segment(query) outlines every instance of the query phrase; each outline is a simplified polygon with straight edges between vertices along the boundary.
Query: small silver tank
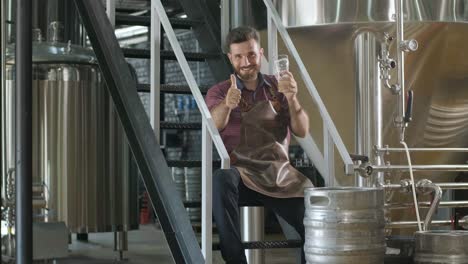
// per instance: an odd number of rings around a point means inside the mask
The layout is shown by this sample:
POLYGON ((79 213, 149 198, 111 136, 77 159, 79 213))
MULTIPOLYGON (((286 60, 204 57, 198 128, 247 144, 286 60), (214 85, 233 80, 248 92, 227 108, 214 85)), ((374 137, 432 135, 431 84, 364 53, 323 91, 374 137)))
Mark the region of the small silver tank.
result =
MULTIPOLYGON (((33 44, 33 182, 45 204, 35 211, 36 221, 64 221, 72 233, 122 231, 138 228, 137 186, 138 172, 132 158, 123 130, 104 82, 94 54, 91 50, 82 47, 56 41, 45 42, 41 40, 40 34, 36 34, 36 40, 33 44)), ((6 110, 2 119, 2 132, 6 140, 6 157, 2 157, 8 168, 15 168, 15 109, 14 50, 11 46, 7 52, 6 86, 2 98, 6 110)), ((6 195, 2 189, 2 197, 6 195)), ((11 182, 4 182, 7 186, 11 182)))
POLYGON ((434 263, 441 264, 457 264, 468 263, 468 231, 449 231, 438 230, 434 231, 418 231, 415 235, 415 256, 414 261, 418 264, 434 263))

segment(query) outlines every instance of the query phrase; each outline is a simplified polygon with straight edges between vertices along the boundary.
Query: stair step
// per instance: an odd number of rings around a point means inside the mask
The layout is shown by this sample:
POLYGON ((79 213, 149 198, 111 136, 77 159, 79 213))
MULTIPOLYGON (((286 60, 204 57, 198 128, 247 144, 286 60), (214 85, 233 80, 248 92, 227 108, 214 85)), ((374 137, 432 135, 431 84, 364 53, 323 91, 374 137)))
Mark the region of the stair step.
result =
MULTIPOLYGON (((188 85, 180 85, 162 84, 161 87, 161 92, 164 93, 185 94, 191 94, 191 91, 188 85)), ((137 86, 138 92, 142 92, 149 93, 150 91, 150 84, 138 84, 137 86)), ((206 94, 209 88, 205 86, 199 86, 200 90, 202 94, 206 94)))
MULTIPOLYGON (((125 57, 130 58, 150 59, 150 50, 148 49, 138 49, 126 48, 122 48, 125 57)), ((207 59, 219 58, 220 54, 211 53, 195 52, 184 52, 185 57, 189 61, 204 61, 207 59)), ((168 60, 176 60, 176 57, 173 51, 166 50, 162 50, 161 53, 161 59, 168 60)))
MULTIPOLYGON (((298 248, 302 247, 302 241, 300 240, 285 240, 283 241, 279 240, 277 241, 258 241, 244 242, 242 243, 245 249, 269 249, 288 248, 298 248)), ((217 242, 216 244, 213 244, 213 250, 220 250, 220 246, 217 242)))
MULTIPOLYGON (((184 206, 187 208, 200 208, 201 206, 201 201, 184 201, 184 206)), ((244 202, 240 202, 239 205, 239 207, 263 207, 263 204, 259 202, 250 202, 246 203, 244 202)))
MULTIPOLYGON (((201 161, 199 160, 167 160, 167 163, 169 167, 201 167, 201 161)), ((219 168, 220 166, 221 168, 221 162, 220 160, 217 160, 213 161, 213 167, 219 168)))
POLYGON ((201 129, 201 123, 187 122, 171 122, 161 121, 160 124, 160 128, 163 129, 189 129, 196 130, 201 129))
MULTIPOLYGON (((140 16, 128 15, 116 14, 115 19, 116 25, 129 25, 134 26, 132 25, 145 26, 150 26, 151 24, 151 16, 140 16)), ((191 29, 193 26, 201 24, 203 22, 199 21, 186 19, 174 18, 170 18, 171 25, 176 29, 191 29)))

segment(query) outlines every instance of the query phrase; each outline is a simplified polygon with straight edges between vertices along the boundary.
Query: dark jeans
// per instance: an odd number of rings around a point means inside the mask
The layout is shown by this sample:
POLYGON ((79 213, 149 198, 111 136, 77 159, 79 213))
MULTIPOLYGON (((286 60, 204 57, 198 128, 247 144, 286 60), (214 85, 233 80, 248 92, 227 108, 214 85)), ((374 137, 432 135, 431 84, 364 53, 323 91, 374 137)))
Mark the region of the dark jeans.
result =
MULTIPOLYGON (((213 176, 213 216, 219 232, 221 252, 223 257, 227 264, 240 264, 247 263, 241 240, 239 210, 239 203, 259 202, 280 216, 287 222, 296 229, 304 243, 304 238, 305 232, 303 222, 305 208, 303 198, 274 198, 261 194, 250 189, 245 186, 237 169, 233 168, 227 170, 217 170, 213 176)), ((305 263, 304 250, 302 246, 302 263, 305 263)))

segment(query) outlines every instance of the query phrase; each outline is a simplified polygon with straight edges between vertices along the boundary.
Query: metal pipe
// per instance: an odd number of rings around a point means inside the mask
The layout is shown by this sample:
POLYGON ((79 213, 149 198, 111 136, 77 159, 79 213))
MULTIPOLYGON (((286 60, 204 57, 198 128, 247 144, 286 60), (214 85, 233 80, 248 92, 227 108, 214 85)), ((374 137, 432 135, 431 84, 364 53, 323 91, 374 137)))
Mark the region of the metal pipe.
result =
POLYGON ((442 189, 438 186, 433 183, 430 180, 424 179, 415 184, 417 185, 416 186, 421 193, 426 194, 433 193, 433 199, 431 203, 430 202, 430 207, 426 215, 426 217, 424 221, 424 228, 423 226, 424 231, 430 230, 429 229, 432 219, 432 218, 439 205, 440 201, 442 197, 442 189))
POLYGON ((82 45, 81 27, 82 27, 78 12, 77 13, 76 7, 73 1, 71 0, 64 1, 62 0, 63 4, 63 8, 62 12, 63 16, 64 32, 64 40, 69 41, 73 44, 82 45))
POLYGON ((400 135, 400 141, 404 141, 404 132, 405 126, 403 118, 405 111, 405 87, 404 64, 405 64, 404 51, 400 47, 400 43, 404 42, 404 23, 403 4, 403 0, 396 0, 396 15, 397 31, 396 29, 397 45, 396 49, 397 51, 397 62, 398 80, 397 82, 400 87, 398 103, 397 104, 398 109, 396 118, 395 122, 397 127, 401 128, 400 135))
MULTIPOLYGON (((366 32, 358 36, 355 40, 355 47, 354 45, 355 53, 355 65, 357 72, 355 90, 355 153, 359 155, 365 155, 363 152, 363 132, 365 131, 363 128, 364 124, 363 123, 364 107, 369 106, 363 102, 365 84, 368 79, 367 76, 363 76, 368 71, 364 65, 367 61, 365 56, 367 55, 365 48, 365 43, 366 32)), ((367 179, 363 177, 359 177, 359 173, 355 171, 355 186, 364 187, 367 179)))
MULTIPOLYGON (((373 96, 374 128, 373 136, 375 139, 374 144, 378 147, 382 146, 383 142, 383 111, 382 88, 381 77, 381 72, 377 66, 374 84, 375 91, 373 96)), ((376 175, 374 184, 378 186, 384 183, 384 173, 379 171, 376 175)), ((374 153, 373 163, 377 165, 381 165, 384 164, 383 156, 378 153, 374 153)), ((382 41, 382 39, 378 37, 378 41, 382 41)), ((378 36, 380 35, 374 33, 374 36, 378 36)))
MULTIPOLYGON (((386 223, 385 228, 412 228, 416 226, 417 226, 417 221, 394 221, 386 223)), ((430 224, 433 226, 448 226, 454 223, 450 220, 435 220, 430 224)), ((459 224, 464 224, 468 223, 468 221, 464 220, 465 219, 460 219, 459 222, 459 224)))
MULTIPOLYGON (((4 183, 6 182, 7 172, 7 164, 6 135, 6 106, 5 102, 6 91, 5 93, 6 85, 6 56, 7 34, 6 29, 7 11, 6 13, 7 5, 7 0, 1 0, 1 22, 0 20, 1 26, 0 32, 1 36, 1 74, 1 85, 0 104, 1 118, 0 122, 1 136, 0 142, 1 156, 0 174, 1 173, 0 189, 2 194, 3 194, 4 183)), ((1 238, 1 231, 0 236, 1 238)))
MULTIPOLYGON (((411 152, 468 152, 468 148, 409 148, 410 153, 411 152)), ((384 147, 382 148, 375 148, 375 151, 382 152, 380 153, 391 152, 405 152, 405 148, 394 148, 384 147)))
POLYGON ((27 264, 32 263, 32 167, 32 73, 32 17, 31 0, 17 0, 16 37, 17 35, 16 48, 16 85, 17 95, 16 100, 17 104, 16 143, 16 228, 16 255, 18 264, 27 264))
MULTIPOLYGON (((441 208, 467 208, 468 206, 468 201, 464 200, 466 201, 441 201, 438 207, 441 208)), ((385 205, 386 208, 395 210, 398 209, 406 209, 414 206, 414 204, 412 203, 390 203, 385 205)), ((422 208, 430 208, 432 203, 433 202, 418 202, 419 207, 422 208)))
MULTIPOLYGON (((461 165, 412 165, 413 172, 414 171, 468 171, 468 165, 463 165, 459 164, 461 165)), ((389 166, 381 165, 372 165, 370 167, 373 172, 399 171, 408 171, 410 166, 406 165, 387 165, 389 166)), ((362 170, 362 167, 358 166, 355 166, 355 170, 362 170)))
POLYGON ((435 184, 441 188, 445 190, 449 190, 449 189, 453 190, 457 190, 468 189, 468 183, 454 183, 448 182, 450 183, 433 183, 435 184))
MULTIPOLYGON (((433 183, 442 189, 445 190, 463 190, 468 189, 468 183, 453 183, 450 182, 446 183, 433 183)), ((382 185, 383 188, 388 189, 400 189, 405 188, 408 186, 403 186, 400 184, 385 184, 387 185, 382 185)))
POLYGON ((222 49, 224 53, 228 53, 229 51, 226 46, 226 37, 230 29, 230 0, 221 0, 221 15, 220 19, 221 31, 221 39, 222 49))
POLYGON ((212 159, 212 142, 211 137, 207 129, 206 125, 206 121, 202 121, 202 190, 202 205, 201 209, 202 213, 201 247, 202 253, 205 259, 205 264, 212 264, 212 159))
POLYGON ((381 186, 385 189, 401 189, 406 188, 400 184, 385 184, 387 185, 383 185, 381 186))
MULTIPOLYGON (((377 91, 376 84, 379 83, 377 65, 378 61, 376 57, 377 53, 376 48, 378 40, 374 33, 369 31, 364 31, 357 35, 354 42, 355 64, 357 71, 356 78, 355 101, 355 153, 361 155, 367 155, 370 159, 374 160, 373 144, 372 141, 376 139, 373 134, 372 128, 376 126, 374 116, 379 114, 376 112, 375 105, 370 104, 372 99, 377 100, 374 95, 377 91)), ((361 187, 370 187, 373 182, 371 178, 360 177, 356 172, 355 185, 361 187)))
POLYGON ((32 22, 33 28, 40 29, 42 36, 50 40, 51 36, 51 32, 49 27, 52 22, 60 22, 60 24, 63 29, 60 38, 67 42, 68 40, 73 44, 82 44, 81 32, 80 29, 81 25, 76 8, 72 0, 34 0, 32 3, 32 22))

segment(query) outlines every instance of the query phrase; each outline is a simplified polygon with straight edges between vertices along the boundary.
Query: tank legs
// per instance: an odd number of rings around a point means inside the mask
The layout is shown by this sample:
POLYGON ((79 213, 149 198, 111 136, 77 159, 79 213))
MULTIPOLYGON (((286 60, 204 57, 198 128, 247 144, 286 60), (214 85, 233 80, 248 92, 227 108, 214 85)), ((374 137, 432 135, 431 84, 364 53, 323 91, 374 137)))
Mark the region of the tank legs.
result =
POLYGON ((127 251, 128 249, 128 232, 126 231, 117 231, 115 232, 114 233, 114 251, 118 251, 118 260, 120 261, 124 260, 123 255, 124 251, 127 251))

